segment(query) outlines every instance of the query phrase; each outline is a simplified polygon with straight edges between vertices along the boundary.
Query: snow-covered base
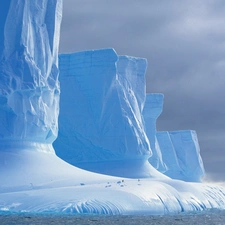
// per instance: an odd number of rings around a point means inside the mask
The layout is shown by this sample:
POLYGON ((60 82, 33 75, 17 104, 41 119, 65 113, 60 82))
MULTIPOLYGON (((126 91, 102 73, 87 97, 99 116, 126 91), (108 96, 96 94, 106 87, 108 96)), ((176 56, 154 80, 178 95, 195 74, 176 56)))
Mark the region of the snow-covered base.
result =
MULTIPOLYGON (((22 150, 15 150, 11 152, 0 151, 0 211, 42 213, 46 212, 59 213, 83 213, 106 214, 164 214, 194 211, 214 208, 225 209, 225 190, 221 187, 200 183, 189 183, 177 180, 169 179, 159 179, 153 178, 143 179, 127 179, 102 175, 85 171, 72 166, 59 159, 52 151, 43 151, 43 146, 41 146, 40 151, 22 150)), ((46 148, 51 148, 51 146, 46 146, 46 148)), ((154 171, 152 171, 153 177, 154 177, 154 171)))

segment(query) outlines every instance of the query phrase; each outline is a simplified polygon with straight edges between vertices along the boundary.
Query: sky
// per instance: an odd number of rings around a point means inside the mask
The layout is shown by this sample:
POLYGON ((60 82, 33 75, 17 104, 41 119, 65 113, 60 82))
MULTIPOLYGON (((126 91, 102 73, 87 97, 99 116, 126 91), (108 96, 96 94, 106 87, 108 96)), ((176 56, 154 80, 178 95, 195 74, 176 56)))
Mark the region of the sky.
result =
POLYGON ((148 67, 146 75, 146 92, 151 93, 164 93, 164 109, 157 122, 157 131, 193 130, 197 132, 203 160, 208 180, 225 182, 225 64, 225 4, 224 0, 141 0, 64 0, 63 19, 61 28, 60 53, 67 53, 91 49, 114 48, 119 55, 127 55, 146 58, 148 62, 148 67))

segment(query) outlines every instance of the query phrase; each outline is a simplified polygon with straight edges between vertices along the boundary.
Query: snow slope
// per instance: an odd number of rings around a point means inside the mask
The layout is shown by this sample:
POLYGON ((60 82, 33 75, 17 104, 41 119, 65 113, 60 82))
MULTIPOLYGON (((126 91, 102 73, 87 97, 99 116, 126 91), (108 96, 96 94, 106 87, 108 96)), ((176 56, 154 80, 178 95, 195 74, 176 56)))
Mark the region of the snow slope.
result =
POLYGON ((31 149, 0 152, 0 179, 1 183, 0 188, 0 212, 24 212, 41 213, 45 212, 56 213, 84 213, 107 214, 164 214, 193 211, 214 208, 225 209, 225 190, 221 187, 200 183, 189 183, 182 181, 170 179, 158 179, 157 177, 145 179, 131 179, 101 175, 82 170, 72 166, 59 159, 54 153, 36 151, 31 149))

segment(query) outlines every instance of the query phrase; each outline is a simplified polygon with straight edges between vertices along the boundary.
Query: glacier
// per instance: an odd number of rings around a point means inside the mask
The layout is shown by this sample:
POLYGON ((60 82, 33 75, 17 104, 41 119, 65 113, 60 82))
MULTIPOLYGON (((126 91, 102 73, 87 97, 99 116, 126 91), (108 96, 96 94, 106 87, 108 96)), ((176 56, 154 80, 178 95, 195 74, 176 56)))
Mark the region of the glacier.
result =
POLYGON ((163 108, 163 94, 146 94, 145 85, 146 59, 128 56, 120 56, 112 49, 91 50, 75 53, 58 55, 59 38, 62 15, 62 0, 3 0, 0 9, 0 126, 0 214, 4 212, 15 213, 69 213, 88 214, 165 214, 205 210, 212 208, 225 209, 225 189, 215 184, 201 183, 200 179, 205 172, 195 131, 157 131, 156 122, 163 108))

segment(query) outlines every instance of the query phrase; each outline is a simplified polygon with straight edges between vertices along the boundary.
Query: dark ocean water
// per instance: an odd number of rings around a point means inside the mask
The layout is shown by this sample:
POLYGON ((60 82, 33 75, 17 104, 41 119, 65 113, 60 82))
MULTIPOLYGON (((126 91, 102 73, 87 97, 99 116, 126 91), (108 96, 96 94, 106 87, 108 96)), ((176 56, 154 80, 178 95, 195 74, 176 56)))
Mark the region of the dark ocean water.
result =
POLYGON ((225 225, 225 211, 211 210, 207 211, 195 213, 183 214, 160 216, 141 215, 135 216, 113 216, 81 215, 76 215, 54 214, 16 214, 0 213, 0 225, 57 225, 66 224, 89 225, 122 225, 126 224, 133 225, 170 225, 176 225, 180 224, 185 225, 225 225))

